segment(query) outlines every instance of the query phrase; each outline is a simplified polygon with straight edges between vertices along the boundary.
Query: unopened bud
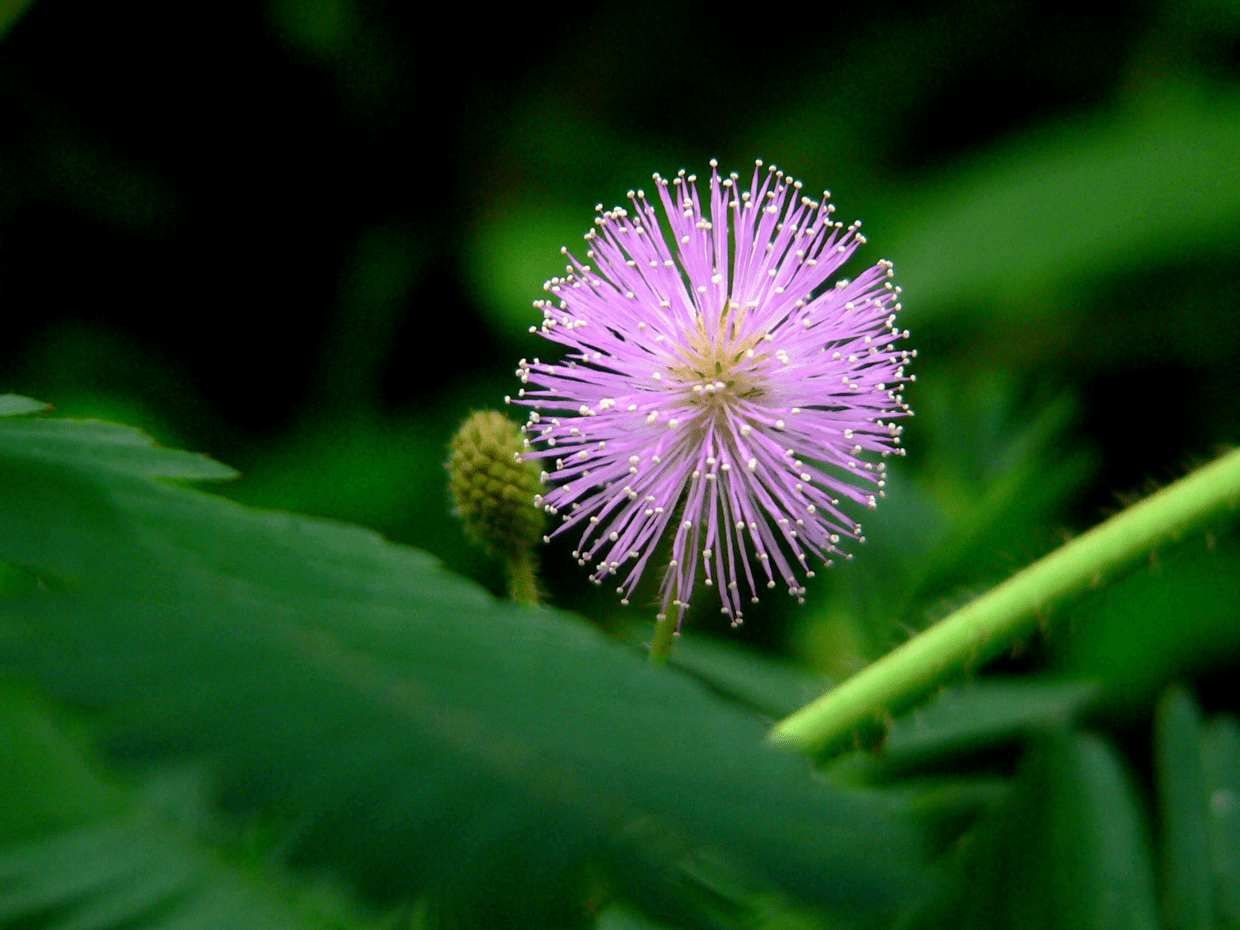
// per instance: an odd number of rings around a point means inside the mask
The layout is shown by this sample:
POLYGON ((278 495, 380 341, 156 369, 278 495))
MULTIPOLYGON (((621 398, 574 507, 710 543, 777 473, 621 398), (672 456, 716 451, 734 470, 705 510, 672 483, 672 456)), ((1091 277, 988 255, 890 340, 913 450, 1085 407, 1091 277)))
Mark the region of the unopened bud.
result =
POLYGON ((505 558, 524 557, 541 540, 544 530, 544 513, 535 504, 535 497, 541 492, 540 469, 537 463, 519 460, 524 446, 518 426, 497 411, 486 410, 473 413, 462 425, 450 443, 450 456, 446 465, 455 508, 470 536, 505 558))

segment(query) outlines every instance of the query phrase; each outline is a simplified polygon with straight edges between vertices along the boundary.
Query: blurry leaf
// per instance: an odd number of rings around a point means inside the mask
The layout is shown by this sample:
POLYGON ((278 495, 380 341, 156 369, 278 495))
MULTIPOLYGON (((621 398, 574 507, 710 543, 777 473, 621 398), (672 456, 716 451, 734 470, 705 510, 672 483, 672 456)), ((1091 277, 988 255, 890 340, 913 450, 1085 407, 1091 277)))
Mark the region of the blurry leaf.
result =
POLYGON ((1054 844, 1050 861, 1046 863, 1054 874, 1056 896, 1062 907, 1057 916, 1073 915, 1078 926, 1148 928, 1158 927, 1152 866, 1141 809, 1129 778, 1112 746, 1094 736, 1080 735, 1055 747, 1062 755, 1051 754, 1052 821, 1047 828, 1054 844))
POLYGON ((4 36, 16 23, 34 0, 0 0, 0 39, 4 36))
POLYGON ((840 919, 791 899, 777 891, 754 887, 745 877, 716 856, 707 853, 693 858, 685 867, 678 910, 664 905, 649 907, 640 912, 625 903, 607 908, 599 916, 597 927, 618 930, 656 930, 673 927, 709 927, 713 930, 826 930, 840 926, 855 927, 855 923, 847 918, 840 919), (693 911, 686 914, 686 905, 692 905, 693 911))
POLYGON ((946 182, 938 198, 919 198, 913 223, 903 241, 890 242, 887 251, 896 261, 900 282, 910 296, 902 322, 912 327, 938 313, 967 309, 983 316, 1063 313, 1070 304, 1052 299, 1065 285, 1118 266, 1134 266, 1156 254, 1160 263, 1194 255, 1208 239, 1237 232, 1236 217, 1240 215, 1240 176, 1233 168, 1240 159, 1240 99, 1202 95, 1147 100, 1146 106, 1118 115, 1097 115, 1034 139, 1016 139, 946 182))
POLYGON ((0 681, 0 926, 65 930, 104 930, 126 928, 294 928, 363 926, 361 915, 338 891, 310 886, 294 887, 279 869, 265 875, 258 860, 235 855, 230 862, 194 838, 203 825, 196 813, 201 804, 201 778, 160 776, 138 790, 104 778, 43 704, 24 691, 0 681))
POLYGON ((596 930, 668 930, 669 925, 662 923, 623 907, 613 906, 604 911, 600 916, 596 925, 596 930))
POLYGON ((1214 897, 1217 918, 1224 923, 1240 923, 1240 726, 1233 717, 1221 717, 1206 724, 1202 747, 1204 784, 1208 808, 1214 897))
POLYGON ((410 68, 415 66, 409 48, 399 41, 399 34, 371 5, 350 0, 266 0, 267 15, 279 36, 301 56, 306 54, 334 67, 336 81, 351 93, 352 125, 368 125, 394 118, 401 102, 408 106, 410 85, 421 83, 411 79, 410 68))
POLYGON ((880 749, 857 749, 831 759, 821 771, 830 781, 844 785, 881 785, 888 796, 899 797, 901 806, 932 808, 936 797, 947 799, 950 805, 955 783, 942 784, 943 773, 956 775, 992 763, 994 753, 1070 724, 1097 698, 1099 690, 1093 682, 990 678, 942 689, 927 705, 897 718, 888 725, 880 749), (915 780, 931 777, 929 785, 915 780))
MULTIPOLYGON (((697 678, 718 693, 773 719, 780 719, 808 703, 828 689, 831 684, 828 680, 757 652, 751 648, 702 635, 680 638, 669 663, 697 678)), ((648 637, 649 629, 643 629, 642 634, 648 637)))
POLYGON ((118 792, 100 780, 80 756, 79 750, 51 722, 30 697, 0 677, 0 849, 17 842, 80 826, 93 819, 119 812, 123 801, 118 792))
POLYGON ((519 348, 519 355, 551 354, 549 343, 529 336, 528 329, 541 323, 543 314, 531 302, 545 296, 541 287, 549 277, 563 274, 568 261, 559 251, 565 247, 581 261, 588 262, 583 236, 593 228, 593 206, 625 204, 625 192, 649 183, 654 170, 673 175, 685 154, 681 145, 653 146, 651 138, 607 119, 598 110, 569 95, 545 87, 512 97, 511 103, 487 117, 489 139, 502 140, 484 174, 487 194, 475 202, 480 208, 470 220, 471 240, 462 251, 465 261, 461 270, 476 302, 490 323, 493 335, 519 348))
POLYGON ((882 759, 892 768, 923 766, 959 755, 979 752, 1029 736, 1038 731, 1067 724, 1097 696, 1098 688, 1092 683, 1075 681, 1057 682, 1022 679, 1002 680, 988 679, 944 690, 923 708, 899 718, 891 725, 883 746, 882 759))
POLYGON ((562 905, 572 877, 586 861, 647 862, 641 894, 676 896, 677 858, 703 844, 811 901, 861 914, 891 912, 917 888, 918 860, 912 831, 890 820, 883 803, 813 782, 802 762, 766 747, 764 720, 726 705, 682 677, 657 669, 572 616, 499 603, 417 551, 390 544, 360 528, 249 508, 147 477, 217 473, 207 460, 138 443, 132 431, 97 424, 11 420, 0 424, 0 558, 45 577, 49 592, 0 600, 0 665, 69 701, 93 708, 115 751, 136 759, 206 756, 219 779, 222 800, 235 812, 279 811, 295 826, 284 847, 292 861, 331 869, 381 901, 430 889, 475 921, 526 927, 562 905))
POLYGON ((346 927, 338 918, 330 921, 309 918, 278 902, 278 894, 263 890, 256 876, 227 865, 192 844, 178 839, 147 816, 134 816, 96 823, 46 839, 0 849, 0 925, 61 930, 104 930, 138 928, 165 930, 193 927, 215 930, 290 930, 301 927, 346 927))
POLYGON ((927 847, 932 855, 944 854, 980 817, 990 814, 1009 797, 1012 788, 1006 781, 995 778, 962 778, 957 776, 929 782, 911 781, 883 793, 886 798, 899 799, 899 809, 921 828, 927 847))
POLYGON ((49 192, 71 209, 129 232, 153 235, 166 232, 171 227, 179 205, 173 188, 166 179, 140 167, 123 153, 114 150, 101 138, 79 138, 70 134, 58 139, 35 165, 44 172, 43 180, 49 192))
POLYGON ((1213 926, 1211 841, 1202 753, 1202 723, 1199 710, 1191 697, 1182 688, 1170 688, 1160 698, 1156 712, 1154 735, 1155 768, 1162 828, 1162 862, 1165 916, 1170 930, 1206 930, 1213 926))
POLYGON ((1030 528, 1044 526, 1090 475, 1093 458, 1083 449, 1059 450, 1075 412, 1075 403, 1064 395, 1043 406, 1028 423, 1015 424, 1009 386, 982 383, 969 394, 953 394, 950 384, 930 389, 918 412, 927 426, 931 446, 928 465, 918 477, 924 491, 935 500, 946 531, 921 564, 914 566, 906 598, 939 593, 962 580, 979 580, 982 571, 994 571, 996 553, 1007 552, 1013 566, 1038 553, 1024 551, 1030 528))
POLYGON ((341 420, 355 418, 359 411, 379 407, 377 393, 399 323, 410 310, 409 296, 420 269, 423 249, 408 231, 393 227, 377 227, 367 231, 355 245, 342 281, 339 312, 333 319, 333 331, 324 344, 321 383, 328 387, 318 403, 342 413, 341 420))
POLYGON ((796 638, 804 657, 836 678, 845 678, 982 588, 1002 580, 1058 542, 1047 529, 1093 470, 1093 457, 1078 444, 1068 447, 1065 437, 1076 407, 1068 396, 1057 397, 1028 418, 1016 406, 1014 383, 985 374, 962 383, 920 384, 916 418, 907 425, 917 461, 892 463, 886 481, 886 499, 864 518, 866 544, 853 561, 827 577, 831 597, 809 612, 796 638))
POLYGON ((56 411, 60 416, 137 425, 171 446, 185 430, 236 441, 236 427, 225 425, 219 413, 186 377, 186 370, 159 343, 153 331, 126 332, 93 315, 89 319, 49 320, 37 339, 19 359, 14 374, 18 383, 29 384, 38 397, 56 397, 56 411))
POLYGON ((1152 557, 1149 567, 1135 571, 1087 595, 1072 606, 1068 634, 1049 641, 1060 652, 1066 670, 1103 681, 1115 700, 1136 701, 1173 679, 1199 670, 1226 664, 1240 653, 1240 554, 1240 542, 1230 530, 1225 536, 1194 536, 1152 557))
POLYGON ((445 409, 414 418, 352 415, 322 419, 271 449, 247 470, 244 479, 221 489, 221 493, 242 503, 318 515, 360 523, 389 536, 430 550, 453 569, 501 590, 503 586, 501 563, 470 544, 451 513, 444 464, 448 456, 448 443, 459 422, 445 409))
POLYGON ((880 752, 857 751, 837 757, 822 772, 830 782, 845 785, 880 786, 884 796, 921 828, 928 848, 939 853, 956 841, 981 816, 989 813, 1009 795, 1009 785, 993 776, 962 776, 969 768, 991 771, 995 752, 1068 725, 1097 697, 1098 689, 1093 683, 1028 679, 986 679, 943 690, 923 708, 899 717, 891 724, 880 752))
POLYGON ((491 219, 472 250, 467 270, 473 279, 474 290, 497 335, 510 343, 533 346, 534 342, 525 342, 530 327, 540 325, 543 313, 531 304, 543 296, 542 284, 552 276, 564 273, 567 260, 559 251, 565 246, 584 261, 585 246, 581 236, 591 228, 588 210, 590 205, 584 201, 574 209, 527 205, 518 216, 504 216, 491 219))
POLYGON ((12 394, 0 395, 0 416, 11 416, 42 412, 49 409, 50 405, 33 399, 12 394))
POLYGON ((992 775, 968 775, 957 769, 939 773, 908 769, 892 780, 892 771, 879 763, 870 751, 860 751, 838 757, 822 770, 823 777, 833 784, 865 787, 878 793, 901 815, 919 828, 925 849, 933 859, 952 850, 961 838, 981 817, 991 814, 1011 793, 1010 780, 992 775))
POLYGON ((357 10, 349 0, 267 0, 267 10, 282 38, 307 48, 318 56, 329 60, 345 53, 350 40, 356 40, 357 22, 357 10))
POLYGON ((1128 930, 1154 930, 1158 927, 1152 870, 1137 799, 1116 753, 1106 742, 1091 736, 1058 734, 1037 747, 1024 762, 1011 797, 961 843, 934 896, 911 923, 910 927, 1000 930, 1007 928, 1077 928, 1128 930))

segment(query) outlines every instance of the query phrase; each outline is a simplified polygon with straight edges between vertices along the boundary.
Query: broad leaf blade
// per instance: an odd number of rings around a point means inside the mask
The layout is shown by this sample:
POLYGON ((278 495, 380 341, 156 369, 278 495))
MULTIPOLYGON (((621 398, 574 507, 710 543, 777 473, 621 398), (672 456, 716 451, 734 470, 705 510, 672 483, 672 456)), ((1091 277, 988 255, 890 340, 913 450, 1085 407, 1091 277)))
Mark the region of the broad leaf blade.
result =
POLYGON ((690 681, 656 668, 569 615, 499 603, 421 554, 355 527, 251 509, 150 478, 174 470, 162 450, 133 442, 134 458, 115 459, 96 426, 63 424, 53 454, 0 426, 0 557, 45 575, 53 592, 1 602, 0 663, 75 702, 102 710, 117 750, 135 757, 202 755, 215 759, 226 801, 239 811, 285 810, 298 825, 290 856, 347 875, 379 900, 433 888, 479 915, 503 901, 508 924, 529 923, 561 900, 568 877, 586 860, 659 862, 653 874, 673 875, 676 857, 704 844, 809 900, 859 913, 889 912, 916 887, 917 855, 910 831, 889 819, 880 803, 814 783, 802 762, 766 748, 764 720, 715 699, 690 681), (654 825, 667 850, 632 840, 638 824, 654 825))
POLYGON ((105 422, 44 419, 37 418, 5 423, 0 435, 0 442, 11 448, 18 447, 28 459, 53 463, 71 463, 78 466, 93 464, 100 469, 112 469, 140 476, 194 480, 229 480, 237 477, 236 471, 203 455, 160 447, 148 436, 138 429, 105 422))

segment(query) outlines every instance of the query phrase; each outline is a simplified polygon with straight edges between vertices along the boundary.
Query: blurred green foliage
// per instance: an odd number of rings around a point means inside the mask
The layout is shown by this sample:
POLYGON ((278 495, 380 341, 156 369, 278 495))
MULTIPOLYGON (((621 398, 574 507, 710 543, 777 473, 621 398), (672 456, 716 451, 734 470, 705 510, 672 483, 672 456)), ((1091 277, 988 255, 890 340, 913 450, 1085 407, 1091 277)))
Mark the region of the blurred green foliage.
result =
MULTIPOLYGON (((759 27, 701 3, 445 12, 444 26, 392 0, 271 0, 202 12, 170 3, 0 2, 0 389, 52 401, 57 414, 131 422, 170 446, 208 452, 243 475, 211 489, 239 503, 357 522, 423 554, 332 524, 247 510, 142 475, 224 479, 232 471, 103 426, 11 426, 4 477, 0 652, 0 927, 297 926, 522 925, 832 927, 897 919, 905 926, 1240 926, 1240 750, 1234 682, 1240 651, 1240 537, 1226 521, 1153 552, 1148 563, 1045 616, 1043 633, 889 728, 885 743, 819 762, 830 793, 796 764, 758 751, 764 727, 1107 514, 1235 443, 1240 431, 1240 5, 1231 0, 909 5, 798 11, 759 27), (738 170, 759 156, 834 194, 843 218, 865 220, 864 260, 893 259, 918 357, 906 448, 851 560, 811 581, 805 604, 765 601, 735 634, 709 613, 692 616, 667 675, 653 675, 630 644, 648 638, 656 578, 647 577, 629 609, 588 584, 561 539, 546 548, 541 578, 557 611, 533 620, 487 598, 505 586, 500 562, 470 547, 451 516, 442 463, 455 426, 513 391, 516 359, 548 348, 528 332, 541 284, 590 226, 593 208, 678 167, 701 170, 711 156, 738 170), (586 794, 529 801, 529 768, 478 771, 477 731, 586 794), (324 686, 323 651, 333 642, 353 676, 324 686), (890 896, 884 908, 849 899, 859 889, 890 896), (872 877, 908 867, 898 890, 872 877), (821 819, 839 815, 852 830, 836 837, 821 819)), ((34 413, 6 398, 0 416, 34 413)))

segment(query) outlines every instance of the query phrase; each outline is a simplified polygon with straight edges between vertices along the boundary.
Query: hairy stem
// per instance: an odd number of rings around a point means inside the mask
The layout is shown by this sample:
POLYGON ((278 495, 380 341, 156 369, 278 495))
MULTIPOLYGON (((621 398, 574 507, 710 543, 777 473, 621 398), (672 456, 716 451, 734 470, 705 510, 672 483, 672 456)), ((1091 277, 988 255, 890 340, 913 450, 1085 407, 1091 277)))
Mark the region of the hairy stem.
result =
POLYGON ((1222 508, 1240 506, 1240 453, 1239 449, 1150 496, 1043 558, 872 664, 825 695, 780 722, 769 735, 776 743, 814 751, 838 744, 857 728, 900 710, 954 674, 1006 650, 1034 629, 1051 605, 1086 585, 1095 585, 1166 538, 1174 538, 1222 508))

